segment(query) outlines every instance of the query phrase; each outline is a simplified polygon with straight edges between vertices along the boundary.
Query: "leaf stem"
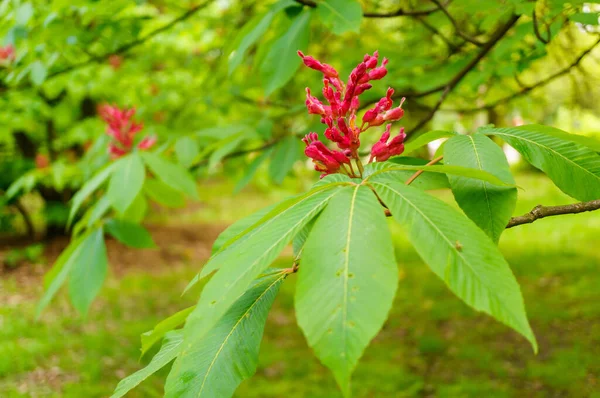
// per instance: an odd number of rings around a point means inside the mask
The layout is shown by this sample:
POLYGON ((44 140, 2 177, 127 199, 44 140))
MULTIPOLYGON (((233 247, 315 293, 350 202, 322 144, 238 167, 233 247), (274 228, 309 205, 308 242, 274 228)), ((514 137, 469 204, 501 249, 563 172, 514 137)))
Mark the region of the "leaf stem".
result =
MULTIPOLYGON (((418 177, 425 171, 423 170, 419 170, 413 174, 406 182, 406 185, 409 185, 418 177)), ((443 156, 439 156, 439 157, 432 160, 425 165, 427 166, 434 165, 443 159, 443 156)))

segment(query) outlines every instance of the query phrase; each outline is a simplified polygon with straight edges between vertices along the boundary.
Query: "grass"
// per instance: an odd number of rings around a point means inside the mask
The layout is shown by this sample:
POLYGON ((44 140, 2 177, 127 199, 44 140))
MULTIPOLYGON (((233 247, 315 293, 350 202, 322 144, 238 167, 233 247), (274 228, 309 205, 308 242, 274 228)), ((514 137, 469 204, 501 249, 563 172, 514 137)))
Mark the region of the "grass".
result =
MULTIPOLYGON (((600 256, 597 245, 600 228, 600 213, 549 218, 505 231, 500 245, 522 287, 531 323, 539 341, 541 352, 536 356, 523 338, 490 318, 475 312, 460 302, 422 262, 408 244, 400 228, 390 223, 395 239, 401 278, 394 308, 384 328, 366 351, 354 375, 353 387, 356 397, 600 397, 600 256)), ((150 358, 139 360, 139 335, 168 315, 191 304, 194 295, 180 297, 180 292, 200 266, 183 260, 149 272, 137 267, 110 277, 86 320, 78 319, 63 293, 38 322, 34 321, 34 306, 41 292, 41 282, 35 276, 24 282, 16 274, 0 281, 0 397, 105 397, 111 393, 119 379, 142 367, 150 358)), ((293 310, 294 277, 283 285, 269 318, 261 351, 259 368, 255 377, 243 383, 237 393, 239 397, 335 397, 340 394, 329 372, 315 359, 296 325, 293 310)), ((169 218, 168 223, 227 222, 276 200, 285 194, 285 190, 268 193, 253 192, 229 199, 216 199, 178 218, 169 218)), ((542 177, 529 175, 518 178, 518 185, 527 188, 521 192, 516 214, 524 213, 538 204, 558 204, 572 202, 542 177)), ((161 396, 166 369, 141 384, 130 396, 149 397, 161 396)), ((222 183, 205 189, 224 192, 222 183)), ((290 258, 281 258, 281 265, 288 266, 290 258)), ((157 216, 154 221, 167 222, 165 216, 157 216)))

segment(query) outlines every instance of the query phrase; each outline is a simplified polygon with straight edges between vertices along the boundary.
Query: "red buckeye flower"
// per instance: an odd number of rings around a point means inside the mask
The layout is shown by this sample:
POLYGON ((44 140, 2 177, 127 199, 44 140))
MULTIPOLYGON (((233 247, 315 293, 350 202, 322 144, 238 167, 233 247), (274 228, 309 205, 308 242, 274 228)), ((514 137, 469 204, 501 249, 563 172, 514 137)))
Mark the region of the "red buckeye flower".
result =
MULTIPOLYGON (((386 122, 393 122, 402 118, 404 114, 403 106, 404 97, 396 108, 392 108, 394 89, 388 88, 385 98, 380 99, 374 107, 366 111, 362 118, 362 125, 358 126, 356 120, 360 103, 359 96, 372 87, 370 81, 382 79, 387 73, 388 60, 384 58, 379 65, 379 55, 376 50, 372 55, 366 54, 363 59, 351 72, 347 82, 341 80, 336 69, 298 51, 305 65, 323 74, 323 96, 328 106, 312 95, 310 89, 306 88, 306 105, 309 114, 321 115, 321 122, 327 126, 323 136, 339 147, 339 151, 329 149, 323 142, 319 141, 317 133, 310 132, 303 140, 307 146, 305 150, 306 156, 312 159, 316 170, 323 172, 322 176, 339 172, 355 177, 362 175, 362 165, 358 151, 361 144, 360 135, 371 127, 381 126, 386 122), (355 162, 359 170, 359 175, 355 174, 351 160, 355 162)), ((372 147, 370 161, 384 161, 403 152, 405 135, 403 130, 389 142, 391 125, 387 125, 385 131, 378 142, 372 147)))
MULTIPOLYGON (((134 146, 134 136, 143 129, 143 123, 134 121, 133 117, 135 114, 135 108, 125 109, 121 109, 113 105, 104 104, 99 107, 99 115, 107 124, 107 128, 106 133, 113 138, 109 145, 109 152, 113 159, 118 158, 131 152, 134 146)), ((146 150, 151 148, 156 142, 156 137, 146 137, 137 144, 137 148, 141 150, 146 150)))
POLYGON ((15 52, 15 47, 10 44, 3 47, 0 47, 0 61, 9 62, 10 62, 14 61, 16 57, 15 52))

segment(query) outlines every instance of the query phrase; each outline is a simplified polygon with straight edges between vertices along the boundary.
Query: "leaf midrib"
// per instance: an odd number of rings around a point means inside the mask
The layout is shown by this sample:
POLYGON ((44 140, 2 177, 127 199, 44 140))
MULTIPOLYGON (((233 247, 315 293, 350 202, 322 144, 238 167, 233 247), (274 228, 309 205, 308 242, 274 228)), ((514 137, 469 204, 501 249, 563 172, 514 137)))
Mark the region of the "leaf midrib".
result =
MULTIPOLYGON (((568 158, 559 152, 550 147, 523 137, 524 136, 516 135, 504 132, 494 132, 494 135, 498 135, 502 136, 503 135, 511 137, 525 141, 550 151, 570 163, 571 163, 585 172, 600 180, 600 176, 593 173, 587 169, 583 167, 574 161, 568 158)), ((559 140, 559 138, 553 137, 559 140)))
POLYGON ((219 348, 207 370, 200 389, 198 393, 197 397, 200 397, 204 388, 207 379, 217 359, 227 343, 229 339, 235 331, 241 322, 246 316, 262 299, 272 288, 275 284, 279 282, 286 277, 286 273, 282 273, 279 277, 272 282, 248 308, 239 318, 236 323, 228 334, 219 348))
MULTIPOLYGON (((455 246, 445 235, 430 218, 425 215, 424 213, 402 194, 390 186, 375 181, 372 183, 381 185, 385 188, 389 189, 399 195, 407 203, 421 215, 430 225, 434 227, 448 244, 450 247, 451 251, 455 252, 457 256, 461 258, 464 263, 466 264, 473 274, 478 276, 477 280, 478 279, 482 285, 484 285, 489 294, 495 296, 497 301, 501 303, 500 297, 496 295, 490 287, 482 281, 478 274, 473 267, 465 258, 460 251, 457 250, 455 246)), ((514 313, 510 309, 505 306, 503 306, 506 312, 511 314, 513 316, 513 320, 517 320, 519 317, 514 317, 514 313)))
MULTIPOLYGON (((488 211, 490 222, 491 231, 495 240, 496 234, 494 223, 493 215, 492 211, 486 181, 481 181, 483 185, 488 211)), ((472 136, 467 135, 473 147, 473 149, 479 170, 483 170, 477 148, 474 140, 472 136)))
POLYGON ((344 270, 344 287, 342 321, 342 347, 344 347, 345 357, 346 361, 348 357, 346 339, 347 341, 347 334, 348 290, 349 271, 350 249, 350 244, 352 233, 353 221, 356 198, 360 185, 357 185, 351 198, 348 226, 348 230, 345 249, 344 270))

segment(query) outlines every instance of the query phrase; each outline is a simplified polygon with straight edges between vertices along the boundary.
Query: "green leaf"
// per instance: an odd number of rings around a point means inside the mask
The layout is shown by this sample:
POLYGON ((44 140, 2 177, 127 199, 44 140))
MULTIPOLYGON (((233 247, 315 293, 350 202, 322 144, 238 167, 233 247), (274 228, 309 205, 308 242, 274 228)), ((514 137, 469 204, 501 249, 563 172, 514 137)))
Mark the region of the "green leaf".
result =
POLYGON ((318 217, 318 215, 301 229, 298 233, 293 239, 292 244, 293 252, 295 259, 299 258, 301 254, 307 239, 313 226, 315 221, 318 217))
POLYGON ((316 11, 318 16, 325 26, 327 26, 335 35, 340 35, 350 31, 358 33, 359 32, 363 14, 361 6, 359 2, 355 0, 323 0, 318 2, 316 11))
POLYGON ((46 79, 48 73, 46 67, 40 60, 33 62, 30 66, 30 78, 32 82, 35 86, 41 86, 46 79))
POLYGON ((304 247, 298 273, 295 300, 297 320, 314 352, 324 365, 331 369, 345 396, 350 396, 350 377, 364 350, 382 327, 391 308, 397 285, 398 273, 391 237, 382 207, 373 192, 365 186, 345 187, 334 197, 316 220, 304 247))
MULTIPOLYGON (((190 366, 172 371, 167 380, 165 388, 165 397, 223 398, 232 396, 235 390, 242 381, 250 377, 256 372, 260 345, 267 316, 281 284, 286 276, 286 272, 277 272, 258 280, 238 299, 218 322, 209 334, 192 346, 186 346, 179 356, 185 355, 193 360, 190 366)), ((177 362, 173 368, 177 368, 177 362)))
POLYGON ((208 167, 209 170, 214 170, 217 164, 228 155, 234 151, 246 138, 243 132, 226 138, 216 143, 217 148, 212 152, 209 158, 208 167))
POLYGON ((569 16, 569 20, 576 22, 586 25, 599 25, 600 15, 600 13, 595 12, 592 12, 588 13, 577 13, 569 16))
POLYGON ((278 143, 275 147, 272 155, 269 169, 269 173, 272 179, 276 184, 280 185, 291 170, 298 157, 299 151, 299 141, 297 137, 293 136, 289 136, 278 143))
MULTIPOLYGON (((497 244, 500 236, 505 229, 515 209, 517 198, 517 188, 503 187, 490 184, 486 182, 470 178, 455 176, 448 176, 455 199, 465 214, 479 226, 497 244)), ((507 160, 501 148, 489 138, 481 134, 477 134, 472 136, 462 135, 450 138, 445 145, 444 158, 446 165, 454 165, 480 169, 489 172, 504 181, 514 183, 507 160)))
POLYGON ((137 153, 133 153, 118 160, 116 168, 112 174, 108 187, 107 194, 113 206, 119 213, 123 214, 129 207, 140 192, 143 186, 145 177, 145 170, 144 165, 140 157, 137 153))
POLYGON ((184 193, 194 199, 199 199, 196 183, 190 174, 184 168, 179 165, 174 164, 153 153, 147 152, 142 152, 142 157, 154 175, 168 186, 174 189, 184 193))
POLYGON ((275 204, 261 209, 235 222, 228 227, 218 236, 213 245, 211 255, 213 255, 235 243, 247 237, 247 232, 253 227, 275 208, 275 204))
POLYGON ((469 219, 451 206, 432 196, 413 187, 375 177, 370 183, 391 211, 394 218, 407 232, 408 238, 425 263, 439 276, 456 295, 469 305, 492 316, 517 331, 530 341, 535 352, 537 352, 537 342, 528 322, 522 297, 519 286, 506 261, 491 239, 469 219))
POLYGON ((111 398, 119 398, 124 396, 130 391, 151 375, 153 374, 165 366, 174 359, 175 359, 179 352, 183 341, 183 332, 179 331, 175 331, 167 334, 164 340, 162 347, 147 366, 122 380, 118 384, 111 398))
POLYGON ((258 156, 245 168, 243 177, 238 181, 234 189, 234 193, 239 193, 252 179, 256 173, 261 164, 268 158, 269 158, 272 152, 270 147, 269 149, 263 152, 258 156))
POLYGON ((93 300, 99 292, 107 273, 107 256, 102 227, 92 231, 81 244, 73 261, 72 269, 69 281, 69 295, 74 306, 81 315, 86 315, 93 300))
POLYGON ((495 185, 504 186, 512 186, 512 184, 508 184, 492 174, 481 170, 458 166, 434 165, 429 166, 425 165, 421 166, 417 165, 403 165, 390 162, 369 163, 365 166, 363 175, 366 181, 375 176, 385 175, 389 178, 396 178, 395 172, 408 170, 415 171, 422 170, 426 172, 441 173, 466 177, 473 178, 488 182, 495 185))
POLYGON ((423 134, 405 143, 404 147, 404 151, 402 156, 405 156, 436 140, 443 138, 447 138, 456 135, 456 133, 447 131, 438 130, 434 130, 423 134))
POLYGON ((266 95, 270 95, 276 90, 286 84, 295 74, 301 63, 301 59, 295 54, 299 50, 305 50, 308 45, 310 33, 309 24, 311 15, 311 11, 304 11, 294 18, 290 27, 284 35, 275 41, 260 66, 260 72, 266 95))
POLYGON ((177 158, 178 162, 185 168, 189 168, 194 162, 199 155, 199 151, 197 142, 189 137, 185 136, 178 139, 175 144, 175 151, 177 158))
POLYGON ((91 227, 104 216, 109 209, 111 204, 110 199, 106 196, 102 196, 90 210, 89 213, 89 217, 87 220, 87 228, 91 227))
POLYGON ((161 181, 153 178, 149 178, 145 180, 144 191, 151 199, 164 206, 174 208, 185 206, 185 198, 181 192, 172 188, 161 181))
MULTIPOLYGON (((271 212, 275 208, 276 204, 266 207, 237 221, 224 230, 216 239, 212 247, 211 256, 215 255, 221 251, 226 249, 233 245, 238 244, 249 236, 249 232, 263 221, 265 221, 265 216, 271 212)), ((182 294, 186 293, 201 280, 212 272, 217 271, 218 263, 214 262, 204 266, 200 272, 191 280, 185 288, 182 294)))
POLYGON ((146 199, 142 192, 140 192, 129 207, 119 218, 122 220, 138 224, 142 222, 147 212, 148 208, 147 200, 146 199))
MULTIPOLYGON (((450 188, 450 185, 446 174, 440 173, 424 172, 416 179, 411 184, 411 186, 416 187, 422 190, 432 190, 450 188)), ((405 156, 395 157, 390 159, 389 162, 396 164, 413 165, 417 165, 422 166, 426 165, 429 161, 425 159, 405 156)), ((414 175, 415 172, 410 170, 399 170, 393 172, 393 178, 399 182, 405 182, 414 175)))
POLYGON ((78 210, 85 200, 96 190, 102 185, 115 169, 117 164, 116 163, 112 163, 106 167, 96 174, 95 174, 93 178, 83 185, 82 187, 73 197, 67 225, 71 225, 72 221, 78 210))
POLYGON ((144 332, 141 336, 141 356, 145 355, 150 348, 164 337, 166 334, 184 323, 187 317, 193 310, 195 306, 190 307, 180 311, 158 323, 151 331, 144 332))
POLYGON ((263 15, 254 16, 239 32, 233 42, 240 43, 235 50, 229 55, 228 62, 228 72, 230 76, 236 68, 240 65, 248 49, 256 43, 266 32, 276 14, 283 9, 295 5, 296 3, 290 0, 282 0, 269 7, 269 10, 263 15))
POLYGON ((154 248, 156 246, 149 232, 145 228, 138 224, 122 220, 110 219, 105 224, 106 231, 120 242, 130 247, 141 249, 146 248, 154 248))
MULTIPOLYGON (((188 318, 185 328, 185 346, 190 347, 196 345, 247 289, 254 279, 263 273, 300 229, 309 222, 332 197, 339 192, 339 185, 332 185, 310 191, 303 195, 284 202, 275 208, 266 216, 267 220, 249 232, 250 235, 238 244, 220 252, 211 258, 203 270, 207 268, 219 269, 204 288, 196 308, 188 318)), ((177 379, 197 365, 195 356, 182 353, 178 358, 171 373, 171 377, 177 379)))
POLYGON ((36 308, 36 317, 38 319, 44 309, 50 302, 67 279, 68 276, 76 261, 79 259, 81 250, 81 245, 90 235, 94 231, 89 231, 89 232, 70 242, 57 259, 52 268, 44 277, 44 283, 45 291, 36 308))
POLYGON ((567 139, 570 135, 566 133, 558 134, 556 129, 538 125, 528 125, 519 127, 503 128, 489 128, 481 131, 485 134, 498 136, 518 151, 529 163, 545 172, 558 188, 567 194, 579 200, 585 201, 594 200, 600 198, 600 155, 589 148, 573 140, 567 139))

